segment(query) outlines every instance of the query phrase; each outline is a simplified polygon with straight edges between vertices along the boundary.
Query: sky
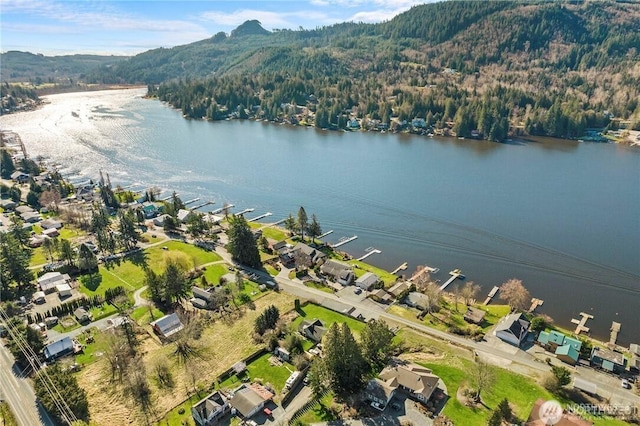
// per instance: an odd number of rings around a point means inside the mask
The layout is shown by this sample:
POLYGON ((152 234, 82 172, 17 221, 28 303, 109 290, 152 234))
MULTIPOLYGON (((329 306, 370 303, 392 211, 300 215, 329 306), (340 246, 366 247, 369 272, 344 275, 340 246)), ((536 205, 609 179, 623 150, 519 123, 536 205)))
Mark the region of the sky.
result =
POLYGON ((58 0, 0 0, 0 51, 18 50, 47 55, 83 54, 131 55, 155 48, 182 45, 207 38, 221 31, 228 33, 246 20, 258 19, 266 30, 281 29, 310 29, 347 21, 372 23, 386 21, 416 5, 435 0, 297 0, 261 1, 195 0, 187 1, 165 0, 86 0, 80 1, 58 0))

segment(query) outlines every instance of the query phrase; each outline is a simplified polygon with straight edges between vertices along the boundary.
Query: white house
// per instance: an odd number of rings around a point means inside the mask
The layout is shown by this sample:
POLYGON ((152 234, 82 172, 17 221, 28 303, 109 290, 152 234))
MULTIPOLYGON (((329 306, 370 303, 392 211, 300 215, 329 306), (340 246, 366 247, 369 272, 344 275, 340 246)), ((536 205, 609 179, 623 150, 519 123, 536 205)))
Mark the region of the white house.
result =
POLYGON ((70 297, 72 294, 72 290, 69 284, 65 283, 64 284, 60 284, 56 285, 56 292, 57 290, 59 298, 70 297))
POLYGON ((380 279, 377 275, 371 272, 367 272, 355 281, 355 285, 363 289, 363 290, 370 291, 374 286, 380 279))
POLYGON ((37 281, 41 291, 49 292, 56 288, 57 285, 68 284, 71 280, 68 274, 62 274, 59 272, 48 272, 41 276, 37 281))

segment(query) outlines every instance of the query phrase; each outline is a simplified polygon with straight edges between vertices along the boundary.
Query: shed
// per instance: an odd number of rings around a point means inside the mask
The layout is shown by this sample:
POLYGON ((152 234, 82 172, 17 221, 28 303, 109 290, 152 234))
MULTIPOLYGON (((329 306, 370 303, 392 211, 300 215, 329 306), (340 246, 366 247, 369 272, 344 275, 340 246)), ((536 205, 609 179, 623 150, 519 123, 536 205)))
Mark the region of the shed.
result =
POLYGON ((66 355, 72 354, 74 351, 74 345, 72 340, 69 336, 62 339, 52 343, 48 345, 44 348, 44 356, 47 361, 53 361, 57 359, 66 355))
POLYGON ((484 320, 485 314, 486 316, 486 311, 476 308, 469 306, 464 316, 464 320, 470 323, 477 324, 481 324, 484 320))
POLYGON ((184 327, 176 313, 172 313, 150 323, 155 332, 162 337, 167 338, 178 332, 184 328, 184 327))
POLYGON ((58 292, 58 296, 61 298, 66 297, 70 297, 72 294, 72 290, 70 285, 66 283, 62 284, 56 285, 56 291, 58 292))
POLYGON ((74 312, 74 315, 78 321, 78 322, 82 323, 91 321, 91 316, 89 312, 84 308, 80 307, 81 308, 77 308, 74 312))
POLYGON ((34 293, 32 299, 35 303, 44 303, 45 301, 45 293, 42 291, 38 291, 34 293))
POLYGON ((355 285, 363 289, 363 290, 370 291, 380 279, 377 275, 371 272, 367 272, 355 281, 355 285))

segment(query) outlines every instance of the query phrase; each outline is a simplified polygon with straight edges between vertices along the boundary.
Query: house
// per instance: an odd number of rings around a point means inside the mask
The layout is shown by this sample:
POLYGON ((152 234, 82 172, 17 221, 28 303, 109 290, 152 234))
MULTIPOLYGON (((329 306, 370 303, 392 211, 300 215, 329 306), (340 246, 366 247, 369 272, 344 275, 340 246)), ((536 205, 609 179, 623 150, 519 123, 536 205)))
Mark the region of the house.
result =
POLYGON ((42 231, 42 235, 43 235, 50 238, 58 237, 60 234, 57 228, 49 228, 49 229, 45 229, 42 231))
POLYGON ((169 216, 168 214, 165 214, 158 216, 153 219, 153 223, 155 226, 162 227, 164 226, 164 221, 166 217, 170 217, 169 216))
POLYGON ((52 218, 48 218, 46 219, 41 221, 40 226, 41 226, 43 230, 54 229, 58 229, 62 228, 63 225, 61 221, 52 218))
POLYGON ((629 349, 631 353, 632 357, 631 363, 630 364, 630 368, 636 370, 640 370, 640 345, 638 344, 630 344, 630 348, 629 349))
POLYGON ((221 418, 230 412, 231 408, 228 397, 219 391, 215 391, 192 406, 191 411, 193 419, 198 426, 215 426, 221 418))
POLYGON ((0 208, 1 208, 6 212, 15 209, 17 205, 17 203, 10 199, 0 199, 0 208))
POLYGON ((350 265, 330 259, 329 258, 320 268, 321 272, 340 284, 345 285, 349 285, 353 280, 355 276, 352 269, 350 265))
POLYGON ((530 323, 524 314, 520 313, 512 313, 503 318, 497 326, 495 330, 495 335, 503 341, 518 347, 523 343, 527 335, 527 331, 530 323))
POLYGON ((157 216, 158 216, 159 212, 158 209, 154 203, 148 202, 143 202, 141 210, 143 215, 145 219, 151 219, 157 216))
POLYGON ((380 278, 375 274, 371 272, 367 272, 355 281, 355 285, 363 289, 364 290, 368 291, 372 290, 375 285, 379 282, 380 278))
POLYGON ((21 214, 29 212, 33 213, 35 210, 29 206, 25 205, 21 205, 17 207, 16 206, 15 211, 16 213, 21 215, 21 214))
POLYGON ((281 361, 288 362, 291 358, 290 352, 284 348, 279 346, 274 350, 274 355, 278 357, 281 361))
POLYGON ((25 212, 20 214, 20 216, 24 222, 29 223, 35 223, 41 220, 41 215, 37 212, 34 211, 30 212, 25 212))
POLYGON ((56 285, 56 290, 60 298, 69 297, 72 295, 72 290, 70 285, 66 283, 62 284, 60 284, 56 285))
POLYGON ((403 297, 406 293, 410 291, 411 287, 411 283, 410 283, 406 281, 401 281, 390 287, 388 291, 390 294, 397 298, 399 298, 403 297))
POLYGON ((184 327, 176 313, 172 313, 150 323, 154 331, 160 336, 164 338, 167 338, 178 332, 184 328, 184 327))
POLYGON ((70 337, 66 337, 62 339, 52 343, 48 345, 44 348, 44 356, 46 361, 50 362, 55 360, 61 357, 74 353, 74 343, 70 337))
POLYGON ((392 296, 383 289, 377 289, 369 294, 369 297, 374 300, 381 303, 391 303, 393 300, 393 296, 392 296))
POLYGON ((440 378, 429 369, 419 365, 398 360, 392 360, 392 362, 380 372, 379 377, 369 382, 365 391, 365 396, 383 407, 387 405, 395 393, 402 392, 412 399, 419 401, 423 403, 427 403, 438 386, 440 378))
POLYGON ((320 251, 301 242, 299 242, 293 247, 292 251, 294 259, 299 257, 298 253, 302 253, 304 257, 308 257, 312 265, 305 265, 308 266, 314 266, 322 262, 326 259, 326 254, 320 251))
POLYGON ((78 308, 74 311, 74 315, 79 323, 86 323, 91 321, 91 314, 85 309, 81 307, 79 308, 78 308))
POLYGON ((10 176, 11 180, 20 184, 24 184, 29 182, 30 176, 30 175, 21 171, 14 171, 10 176))
POLYGON ((544 405, 546 401, 542 399, 539 399, 534 403, 527 421, 522 425, 527 426, 543 426, 552 424, 555 426, 592 426, 593 423, 585 420, 573 413, 565 412, 559 404, 550 405, 547 409, 544 405))
POLYGON ((47 237, 42 235, 34 235, 29 239, 28 243, 29 247, 34 248, 41 247, 47 237))
POLYGON ((574 346, 568 344, 558 347, 555 352, 556 357, 562 361, 571 365, 575 365, 578 362, 580 353, 578 349, 577 351, 574 346))
POLYGON ((311 320, 304 320, 299 326, 298 331, 306 338, 315 342, 321 342, 322 338, 327 331, 327 329, 322 322, 318 319, 311 320))
POLYGON ((192 211, 184 209, 179 209, 177 216, 178 221, 179 221, 183 223, 187 222, 188 219, 191 214, 193 214, 192 211))
POLYGON ((37 291, 33 294, 32 298, 33 302, 39 304, 44 303, 45 301, 45 293, 42 291, 37 291))
POLYGON ((192 292, 194 297, 191 300, 192 305, 197 308, 203 309, 207 309, 211 304, 213 297, 212 293, 196 286, 192 286, 192 292))
POLYGON ((46 293, 52 291, 58 285, 63 284, 67 284, 72 280, 68 274, 62 274, 59 272, 48 272, 41 276, 37 281, 41 291, 46 293))
POLYGON ((594 347, 592 350, 590 362, 591 366, 599 367, 607 371, 619 374, 626 370, 627 360, 622 353, 616 352, 611 350, 598 347, 594 347))
POLYGON ((549 332, 541 331, 539 334, 536 342, 550 352, 554 352, 557 357, 563 361, 572 365, 575 365, 578 361, 582 343, 580 340, 567 336, 557 331, 553 330, 549 332))
POLYGON ((96 193, 93 185, 85 185, 80 187, 76 188, 76 198, 80 200, 89 201, 93 200, 94 197, 96 193))
POLYGON ((245 418, 249 418, 260 412, 266 403, 273 398, 274 394, 261 385, 256 384, 246 385, 244 384, 235 391, 233 396, 230 401, 230 405, 245 418))
POLYGON ((271 245, 271 249, 275 252, 281 253, 279 252, 282 250, 288 248, 288 244, 286 240, 282 240, 277 242, 276 242, 271 245))
POLYGON ((408 306, 416 308, 420 310, 426 310, 429 305, 429 300, 427 296, 421 293, 417 292, 409 292, 407 296, 404 299, 404 301, 408 306))
POLYGON ((478 325, 482 324, 485 316, 487 311, 469 306, 463 317, 466 322, 478 325))

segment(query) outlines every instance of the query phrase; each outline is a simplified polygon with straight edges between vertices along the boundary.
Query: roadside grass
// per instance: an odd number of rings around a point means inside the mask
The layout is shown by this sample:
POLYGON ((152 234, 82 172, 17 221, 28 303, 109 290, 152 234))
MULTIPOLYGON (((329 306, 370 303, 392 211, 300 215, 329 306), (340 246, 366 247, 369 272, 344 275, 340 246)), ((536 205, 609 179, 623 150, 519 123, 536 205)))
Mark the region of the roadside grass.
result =
POLYGON ((330 408, 333 403, 333 397, 332 393, 329 393, 324 396, 308 411, 297 419, 302 424, 310 424, 322 422, 329 422, 339 420, 329 408, 330 408))
POLYGON ((305 286, 312 288, 314 288, 327 293, 333 294, 334 292, 331 288, 321 283, 319 283, 312 281, 307 281, 309 282, 305 282, 305 286))
POLYGON ((300 323, 305 319, 320 319, 328 329, 333 323, 347 323, 350 328, 354 333, 358 334, 365 328, 365 323, 356 320, 352 318, 320 306, 310 303, 300 308, 299 314, 304 313, 293 321, 291 325, 291 330, 297 330, 300 323))
POLYGON ((264 264, 263 266, 268 273, 273 276, 274 276, 278 275, 279 271, 269 264, 264 264))
POLYGON ((3 426, 19 426, 10 408, 6 402, 0 402, 0 418, 2 421, 3 426))
MULTIPOLYGON (((211 286, 215 286, 219 285, 221 277, 229 272, 228 267, 223 264, 213 264, 215 265, 206 266, 203 275, 207 281, 211 286)), ((194 285, 199 283, 199 279, 194 280, 194 285)))
POLYGON ((166 314, 154 306, 148 305, 150 306, 141 306, 135 309, 131 312, 130 317, 137 323, 142 326, 149 324, 150 322, 160 318, 166 314))

